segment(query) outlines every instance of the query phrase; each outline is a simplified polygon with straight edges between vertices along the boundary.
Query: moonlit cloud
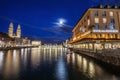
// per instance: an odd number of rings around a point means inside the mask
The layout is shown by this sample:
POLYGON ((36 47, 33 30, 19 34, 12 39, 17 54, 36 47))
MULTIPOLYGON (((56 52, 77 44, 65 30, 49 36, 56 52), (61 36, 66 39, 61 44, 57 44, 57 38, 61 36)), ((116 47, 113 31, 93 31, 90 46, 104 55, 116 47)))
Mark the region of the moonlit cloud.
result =
POLYGON ((56 21, 58 22, 53 23, 55 24, 59 27, 63 27, 61 26, 65 25, 66 21, 67 22, 64 18, 60 18, 56 21))
POLYGON ((59 24, 63 24, 67 21, 66 20, 62 18, 60 19, 59 20, 59 24))
POLYGON ((72 30, 73 27, 69 25, 66 24, 67 20, 63 18, 59 18, 55 23, 54 21, 54 28, 56 29, 57 33, 64 33, 71 34, 72 30))

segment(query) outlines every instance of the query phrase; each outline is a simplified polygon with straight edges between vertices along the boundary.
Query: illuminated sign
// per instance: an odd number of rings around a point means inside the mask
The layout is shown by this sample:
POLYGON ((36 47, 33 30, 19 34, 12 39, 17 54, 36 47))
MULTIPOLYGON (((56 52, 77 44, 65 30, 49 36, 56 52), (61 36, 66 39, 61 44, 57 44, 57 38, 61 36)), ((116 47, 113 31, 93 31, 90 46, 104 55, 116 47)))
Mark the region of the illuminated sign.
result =
POLYGON ((118 30, 93 30, 93 32, 107 32, 114 33, 118 33, 118 30))

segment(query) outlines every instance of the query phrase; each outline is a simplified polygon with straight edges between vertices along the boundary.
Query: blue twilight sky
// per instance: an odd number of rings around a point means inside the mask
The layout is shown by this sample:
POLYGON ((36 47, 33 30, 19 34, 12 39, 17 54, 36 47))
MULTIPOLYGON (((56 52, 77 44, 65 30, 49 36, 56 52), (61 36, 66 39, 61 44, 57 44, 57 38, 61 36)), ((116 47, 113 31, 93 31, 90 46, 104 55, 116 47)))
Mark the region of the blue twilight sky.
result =
POLYGON ((14 23, 14 28, 16 29, 18 24, 20 24, 22 29, 22 36, 27 36, 34 39, 40 39, 45 43, 57 43, 65 41, 66 39, 71 37, 72 34, 71 31, 77 22, 81 17, 85 10, 89 8, 89 7, 96 6, 100 4, 120 4, 120 0, 0 0, 0 32, 6 32, 7 34, 9 23, 12 22, 14 23))

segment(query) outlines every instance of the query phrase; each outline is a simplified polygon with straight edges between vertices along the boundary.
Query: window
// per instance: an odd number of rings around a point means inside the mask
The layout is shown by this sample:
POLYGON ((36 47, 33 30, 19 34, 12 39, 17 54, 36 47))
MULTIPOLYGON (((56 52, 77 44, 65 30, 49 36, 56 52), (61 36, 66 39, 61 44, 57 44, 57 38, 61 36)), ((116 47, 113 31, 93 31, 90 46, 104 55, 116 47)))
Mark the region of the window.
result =
POLYGON ((99 25, 97 23, 96 25, 96 29, 99 29, 99 25))
POLYGON ((107 19, 105 18, 103 18, 103 23, 106 23, 107 21, 107 19))
POLYGON ((106 12, 105 10, 102 14, 102 16, 106 16, 106 12))
POLYGON ((111 16, 113 16, 113 12, 111 10, 110 15, 111 16))
POLYGON ((99 23, 99 18, 95 18, 95 23, 99 23))
POLYGON ((115 23, 115 20, 113 19, 111 19, 111 23, 115 23))
POLYGON ((87 19, 89 19, 89 16, 87 16, 87 19))
POLYGON ((109 27, 110 31, 111 30, 115 29, 114 23, 111 23, 109 27))
POLYGON ((98 16, 98 11, 95 11, 94 16, 98 16))
POLYGON ((88 27, 90 24, 90 19, 88 19, 88 27))
POLYGON ((80 27, 80 31, 83 32, 85 32, 86 28, 85 30, 85 27, 80 27))
POLYGON ((115 24, 115 20, 113 19, 111 19, 111 24, 110 22, 109 29, 111 30, 115 29, 115 25, 113 24, 115 24))
POLYGON ((104 27, 104 31, 105 30, 107 29, 107 25, 102 26, 104 27))

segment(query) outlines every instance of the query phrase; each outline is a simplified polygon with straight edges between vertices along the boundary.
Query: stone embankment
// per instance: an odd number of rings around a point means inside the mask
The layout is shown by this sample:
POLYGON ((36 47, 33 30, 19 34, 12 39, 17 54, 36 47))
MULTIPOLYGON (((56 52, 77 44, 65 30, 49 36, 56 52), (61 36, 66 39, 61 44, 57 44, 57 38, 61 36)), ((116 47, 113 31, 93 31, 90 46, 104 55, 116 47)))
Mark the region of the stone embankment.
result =
POLYGON ((14 47, 2 47, 1 46, 0 51, 5 50, 11 50, 24 48, 29 48, 38 47, 40 46, 18 46, 14 47))
POLYGON ((100 50, 94 50, 96 51, 89 50, 75 49, 71 48, 70 50, 71 50, 77 53, 82 53, 80 54, 86 55, 90 57, 94 58, 103 62, 116 66, 120 66, 120 49, 114 49, 100 50))

